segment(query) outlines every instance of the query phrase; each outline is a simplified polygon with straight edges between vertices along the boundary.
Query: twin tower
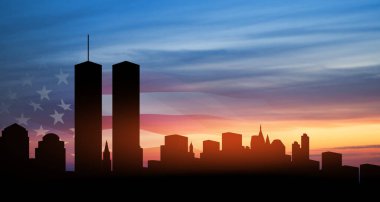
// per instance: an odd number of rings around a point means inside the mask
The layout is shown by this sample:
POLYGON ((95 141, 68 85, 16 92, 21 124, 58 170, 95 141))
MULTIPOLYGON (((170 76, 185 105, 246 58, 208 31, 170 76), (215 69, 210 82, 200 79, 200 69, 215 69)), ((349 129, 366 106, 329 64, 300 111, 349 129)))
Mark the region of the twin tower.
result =
MULTIPOLYGON (((140 69, 139 65, 125 61, 112 66, 112 90, 113 94, 112 98, 113 132, 112 136, 113 146, 112 152, 113 154, 113 172, 118 174, 131 175, 138 173, 142 170, 142 165, 143 154, 139 139, 140 121, 140 69)), ((87 61, 82 63, 75 65, 75 172, 82 174, 96 174, 101 171, 102 161, 102 66, 91 61, 87 61)))

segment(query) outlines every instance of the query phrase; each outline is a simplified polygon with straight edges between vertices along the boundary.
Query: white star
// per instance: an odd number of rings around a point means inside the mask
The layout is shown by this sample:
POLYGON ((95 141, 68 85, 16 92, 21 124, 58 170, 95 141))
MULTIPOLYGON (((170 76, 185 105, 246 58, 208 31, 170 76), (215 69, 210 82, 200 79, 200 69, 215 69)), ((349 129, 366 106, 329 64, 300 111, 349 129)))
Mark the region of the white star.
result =
POLYGON ((64 124, 64 122, 62 118, 64 115, 64 113, 58 113, 55 109, 54 114, 49 115, 53 118, 54 118, 54 125, 57 125, 55 124, 59 122, 63 124, 64 124))
POLYGON ((33 107, 34 111, 40 110, 43 111, 43 107, 42 109, 41 104, 34 103, 32 100, 29 105, 31 105, 33 107))
POLYGON ((28 125, 28 121, 31 119, 29 118, 24 117, 24 114, 20 114, 22 115, 18 118, 15 119, 17 120, 18 124, 23 125, 28 125))
POLYGON ((69 107, 71 107, 71 104, 65 104, 62 98, 61 100, 61 104, 57 105, 60 107, 64 110, 66 111, 67 110, 73 110, 69 107))
POLYGON ((28 86, 26 85, 31 86, 32 86, 32 79, 34 79, 27 74, 26 76, 22 81, 22 86, 28 86))
POLYGON ((62 69, 61 69, 59 74, 55 75, 58 79, 58 83, 57 83, 58 85, 62 83, 66 84, 67 86, 68 82, 67 79, 69 76, 69 74, 65 73, 62 72, 62 69))
POLYGON ((45 130, 42 126, 41 124, 40 127, 41 128, 34 130, 36 132, 36 136, 42 136, 48 133, 49 131, 50 130, 45 130))
POLYGON ((10 113, 9 110, 10 105, 6 105, 5 103, 1 103, 0 108, 0 114, 4 113, 8 113, 9 114, 10 113))
POLYGON ((17 99, 17 94, 15 92, 9 91, 8 96, 8 97, 10 100, 14 100, 17 99))
POLYGON ((42 100, 46 98, 47 100, 51 100, 50 99, 48 94, 53 90, 47 90, 45 86, 42 86, 44 87, 40 90, 36 92, 39 94, 40 94, 40 99, 42 100))

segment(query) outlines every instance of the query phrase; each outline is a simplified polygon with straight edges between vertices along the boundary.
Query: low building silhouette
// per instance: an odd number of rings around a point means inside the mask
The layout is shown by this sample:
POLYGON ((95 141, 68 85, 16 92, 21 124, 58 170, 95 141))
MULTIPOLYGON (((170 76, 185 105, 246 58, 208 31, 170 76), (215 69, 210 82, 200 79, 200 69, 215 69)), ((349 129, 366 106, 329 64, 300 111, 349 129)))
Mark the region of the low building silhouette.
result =
POLYGON ((325 172, 337 172, 341 169, 342 165, 342 154, 328 151, 329 152, 323 152, 322 155, 322 171, 325 172))
POLYGON ((194 153, 192 144, 188 145, 188 138, 180 135, 175 134, 171 135, 165 136, 165 144, 160 146, 160 155, 161 161, 148 161, 148 167, 150 167, 154 170, 158 172, 180 172, 189 171, 193 170, 193 166, 195 158, 194 157, 194 153))
POLYGON ((64 145, 64 141, 60 141, 58 135, 51 133, 44 135, 43 140, 38 142, 38 146, 35 150, 35 160, 38 167, 38 171, 51 173, 64 172, 65 170, 66 155, 66 151, 64 145))
POLYGON ((379 165, 367 164, 361 164, 360 167, 360 183, 364 185, 367 185, 380 186, 380 167, 379 165))
POLYGON ((357 167, 349 166, 346 165, 342 166, 339 176, 340 176, 340 183, 348 185, 349 184, 358 184, 359 182, 359 168, 357 167))
POLYGON ((200 153, 200 158, 203 159, 213 159, 218 158, 220 151, 220 143, 216 141, 209 140, 205 140, 204 142, 203 140, 203 151, 204 152, 200 153))

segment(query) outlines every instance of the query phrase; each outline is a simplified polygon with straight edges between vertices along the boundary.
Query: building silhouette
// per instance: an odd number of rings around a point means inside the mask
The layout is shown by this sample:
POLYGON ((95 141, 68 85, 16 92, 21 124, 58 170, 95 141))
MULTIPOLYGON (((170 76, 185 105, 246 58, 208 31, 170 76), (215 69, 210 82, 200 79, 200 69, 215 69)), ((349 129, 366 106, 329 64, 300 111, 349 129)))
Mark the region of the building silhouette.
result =
POLYGON ((376 187, 380 186, 380 167, 379 165, 365 164, 361 164, 360 167, 360 183, 364 185, 369 185, 376 186, 376 187))
POLYGON ((358 184, 359 180, 359 169, 356 167, 349 166, 345 165, 342 165, 342 154, 333 152, 323 152, 322 155, 322 168, 321 172, 323 180, 323 181, 328 182, 331 184, 358 184))
POLYGON ((307 134, 305 133, 304 133, 301 138, 301 159, 305 161, 309 160, 309 154, 310 149, 309 142, 309 138, 307 134))
POLYGON ((161 157, 161 161, 162 161, 168 164, 176 164, 189 160, 192 156, 192 155, 188 150, 189 146, 188 145, 188 138, 184 136, 178 135, 167 135, 169 136, 165 136, 165 144, 161 146, 161 151, 160 149, 161 157))
POLYGON ((204 152, 200 153, 200 158, 203 159, 213 159, 218 158, 218 157, 220 150, 220 146, 219 142, 210 140, 207 140, 203 141, 203 151, 204 152))
POLYGON ((359 169, 360 168, 351 166, 343 165, 340 172, 337 177, 339 177, 338 181, 339 180, 341 184, 358 184, 359 182, 359 169))
POLYGON ((23 127, 15 123, 3 129, 2 133, 2 137, 0 137, 0 161, 1 163, 0 170, 7 172, 15 172, 24 171, 28 167, 29 157, 29 142, 28 131, 23 127))
POLYGON ((319 166, 319 161, 311 160, 309 156, 310 153, 309 148, 310 150, 309 142, 309 138, 305 132, 301 137, 301 146, 296 140, 292 145, 292 167, 294 171, 303 174, 308 173, 308 174, 312 173, 316 174, 319 170, 320 164, 319 166))
POLYGON ((243 151, 242 140, 242 135, 240 134, 229 132, 225 132, 227 133, 222 133, 222 152, 224 156, 229 156, 238 154, 242 152, 243 151))
POLYGON ((187 171, 194 171, 193 169, 196 163, 195 162, 194 153, 192 144, 188 145, 188 138, 184 136, 173 134, 175 135, 171 135, 165 136, 165 144, 160 146, 160 161, 148 161, 148 167, 158 172, 171 172, 175 173, 187 171))
POLYGON ((65 171, 66 161, 66 151, 64 146, 64 142, 59 140, 59 138, 56 134, 50 133, 44 136, 42 140, 38 142, 38 146, 35 150, 35 159, 37 167, 38 170, 42 172, 55 173, 63 172, 65 171))
POLYGON ((292 161, 293 163, 297 163, 302 161, 302 153, 300 144, 296 141, 294 141, 294 143, 292 145, 292 161))
POLYGON ((140 77, 140 69, 139 65, 125 61, 120 63, 113 65, 113 77, 112 81, 113 89, 113 132, 112 136, 113 140, 113 169, 115 173, 131 175, 135 174, 141 171, 142 167, 143 152, 140 146, 140 77))
POLYGON ((191 158, 194 158, 195 156, 194 150, 192 142, 191 141, 189 148, 189 154, 191 158))
POLYGON ((322 155, 322 171, 325 172, 336 172, 340 170, 342 166, 342 154, 333 152, 323 152, 322 155))
POLYGON ((105 148, 103 152, 102 168, 104 173, 110 173, 111 171, 111 157, 108 145, 108 143, 106 140, 105 148))
POLYGON ((95 174, 100 172, 102 161, 102 115, 102 66, 98 64, 88 61, 75 65, 75 171, 84 174, 95 174))
POLYGON ((267 136, 267 141, 264 140, 264 135, 263 137, 262 128, 260 124, 260 130, 258 135, 256 136, 252 136, 251 139, 251 150, 255 153, 259 155, 262 154, 266 153, 268 151, 270 143, 269 136, 267 136))

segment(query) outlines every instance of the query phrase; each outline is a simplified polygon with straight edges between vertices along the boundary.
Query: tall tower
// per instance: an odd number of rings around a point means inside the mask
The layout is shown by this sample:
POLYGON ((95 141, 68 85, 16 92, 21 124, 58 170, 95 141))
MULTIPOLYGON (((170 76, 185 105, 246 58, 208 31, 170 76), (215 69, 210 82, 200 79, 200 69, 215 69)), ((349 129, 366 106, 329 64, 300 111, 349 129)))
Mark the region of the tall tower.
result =
POLYGON ((301 147, 302 155, 304 159, 304 160, 308 160, 309 158, 309 138, 306 133, 304 133, 301 138, 301 147))
POLYGON ((75 171, 82 174, 95 174, 100 172, 102 159, 101 157, 102 151, 101 144, 102 146, 102 66, 88 60, 88 61, 75 65, 75 171))
POLYGON ((120 63, 113 65, 113 130, 113 169, 115 173, 131 175, 135 174, 142 169, 142 149, 140 146, 139 131, 140 133, 140 69, 139 65, 125 61, 120 63))

